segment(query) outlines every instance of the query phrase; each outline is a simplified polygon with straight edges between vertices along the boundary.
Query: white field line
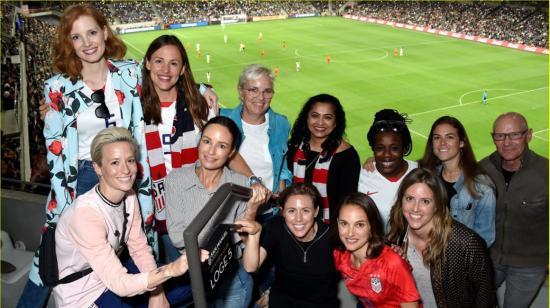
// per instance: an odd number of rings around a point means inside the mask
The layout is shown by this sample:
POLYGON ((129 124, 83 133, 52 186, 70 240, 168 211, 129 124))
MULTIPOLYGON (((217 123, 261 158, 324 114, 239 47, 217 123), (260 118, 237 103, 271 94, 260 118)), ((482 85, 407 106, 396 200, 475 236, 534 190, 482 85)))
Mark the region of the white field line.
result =
MULTIPOLYGON (((142 54, 138 56, 142 59, 145 54, 145 52, 138 48, 134 45, 128 41, 126 40, 125 39, 124 43, 130 46, 137 51, 141 53, 142 54)), ((137 58, 136 60, 138 60, 137 58)), ((139 60, 141 60, 140 58, 139 60)))
MULTIPOLYGON (((471 102, 449 106, 425 111, 411 114, 408 116, 416 116, 430 113, 445 110, 461 107, 473 104, 481 104, 481 100, 477 100, 471 102)), ((543 87, 542 87, 529 90, 521 91, 509 94, 488 98, 488 101, 511 96, 527 93, 536 91, 549 88, 548 87, 549 86, 543 87)))
MULTIPOLYGON (((536 131, 538 132, 533 132, 533 137, 543 140, 547 142, 550 141, 550 140, 544 137, 538 135, 539 133, 543 133, 548 131, 550 129, 543 129, 545 130, 536 131)), ((546 134, 545 135, 546 137, 546 134)))

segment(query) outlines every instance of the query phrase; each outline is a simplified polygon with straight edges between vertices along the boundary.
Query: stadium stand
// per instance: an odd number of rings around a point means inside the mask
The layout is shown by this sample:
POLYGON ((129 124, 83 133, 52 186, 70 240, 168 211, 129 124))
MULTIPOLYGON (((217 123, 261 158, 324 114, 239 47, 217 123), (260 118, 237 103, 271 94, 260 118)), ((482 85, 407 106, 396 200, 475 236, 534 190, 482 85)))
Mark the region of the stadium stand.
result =
POLYGON ((349 14, 369 17, 410 24, 429 26, 431 28, 445 30, 528 45, 548 48, 548 8, 542 6, 542 2, 535 5, 522 5, 515 3, 500 2, 496 3, 488 2, 401 2, 370 1, 349 4, 344 12, 349 14))
MULTIPOLYGON (((517 3, 511 2, 431 2, 427 1, 411 2, 378 1, 356 2, 335 1, 331 4, 333 10, 344 7, 343 13, 364 16, 417 25, 426 25, 433 28, 548 48, 548 8, 538 2, 517 3)), ((253 1, 249 0, 237 1, 224 0, 210 1, 179 1, 174 0, 160 2, 148 1, 128 2, 96 2, 76 1, 42 2, 43 10, 52 10, 61 13, 66 6, 78 3, 90 3, 99 9, 113 25, 145 21, 158 20, 162 27, 175 23, 185 23, 201 21, 213 22, 219 21, 221 16, 232 14, 245 14, 251 17, 274 15, 313 14, 323 15, 328 13, 328 2, 324 1, 253 1)), ((4 13, 1 44, 2 50, 2 109, 7 110, 16 106, 19 84, 19 65, 11 63, 10 55, 17 55, 20 42, 24 44, 27 51, 27 86, 29 113, 30 156, 39 158, 45 151, 42 133, 43 124, 39 119, 37 112, 38 103, 42 97, 44 80, 53 74, 50 65, 50 41, 55 29, 55 25, 37 18, 22 18, 15 32, 14 3, 4 2, 1 9, 4 13)), ((14 151, 5 151, 8 157, 2 157, 10 167, 2 168, 2 177, 19 178, 18 149, 16 143, 6 141, 4 145, 14 151)))

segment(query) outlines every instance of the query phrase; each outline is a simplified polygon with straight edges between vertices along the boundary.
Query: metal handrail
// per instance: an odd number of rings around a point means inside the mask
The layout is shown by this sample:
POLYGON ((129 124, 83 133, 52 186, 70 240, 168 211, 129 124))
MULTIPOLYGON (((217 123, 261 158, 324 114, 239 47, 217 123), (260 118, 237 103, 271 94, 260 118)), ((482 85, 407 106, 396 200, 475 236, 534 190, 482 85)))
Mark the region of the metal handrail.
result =
POLYGON ((200 250, 198 240, 199 234, 217 210, 223 207, 230 206, 235 202, 239 200, 247 200, 251 198, 253 192, 250 188, 230 183, 225 183, 219 188, 189 225, 184 232, 184 239, 191 283, 194 306, 197 308, 207 308, 207 303, 200 257, 200 250))

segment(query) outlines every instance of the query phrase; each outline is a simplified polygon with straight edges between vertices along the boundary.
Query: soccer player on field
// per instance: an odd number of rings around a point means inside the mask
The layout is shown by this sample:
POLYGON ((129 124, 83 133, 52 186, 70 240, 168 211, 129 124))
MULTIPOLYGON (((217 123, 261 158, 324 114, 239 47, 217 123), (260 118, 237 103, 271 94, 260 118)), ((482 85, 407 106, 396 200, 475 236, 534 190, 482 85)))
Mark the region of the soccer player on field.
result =
POLYGON ((488 95, 488 91, 486 90, 484 90, 482 96, 482 105, 486 105, 487 103, 488 95))
POLYGON ((326 58, 326 63, 329 64, 330 64, 331 60, 331 56, 329 55, 327 55, 326 58))
POLYGON ((296 61, 295 66, 296 64, 296 72, 299 72, 300 70, 301 65, 300 61, 296 61))

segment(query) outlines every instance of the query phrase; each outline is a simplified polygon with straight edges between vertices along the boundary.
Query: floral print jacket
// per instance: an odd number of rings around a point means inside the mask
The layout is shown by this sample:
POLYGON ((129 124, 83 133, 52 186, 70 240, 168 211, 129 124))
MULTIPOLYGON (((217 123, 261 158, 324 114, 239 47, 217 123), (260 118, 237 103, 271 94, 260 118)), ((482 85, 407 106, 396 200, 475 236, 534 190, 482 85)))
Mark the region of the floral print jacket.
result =
MULTIPOLYGON (((50 111, 46 114, 44 132, 47 150, 47 159, 51 182, 51 190, 47 200, 45 227, 56 224, 65 207, 71 204, 75 197, 78 166, 78 148, 77 117, 93 103, 82 91, 85 85, 82 80, 72 81, 65 75, 56 75, 46 81, 44 90, 46 102, 50 105, 50 111)), ((145 142, 143 112, 140 100, 141 84, 141 71, 139 66, 135 61, 121 60, 106 60, 108 66, 113 88, 119 102, 123 126, 129 129, 140 147, 138 153, 140 157, 138 164, 139 172, 135 187, 138 193, 142 217, 149 242, 156 248, 154 235, 152 228, 154 213, 150 189, 151 183, 145 142)), ((38 254, 36 252, 30 277, 36 284, 41 285, 41 281, 38 274, 38 254)))

